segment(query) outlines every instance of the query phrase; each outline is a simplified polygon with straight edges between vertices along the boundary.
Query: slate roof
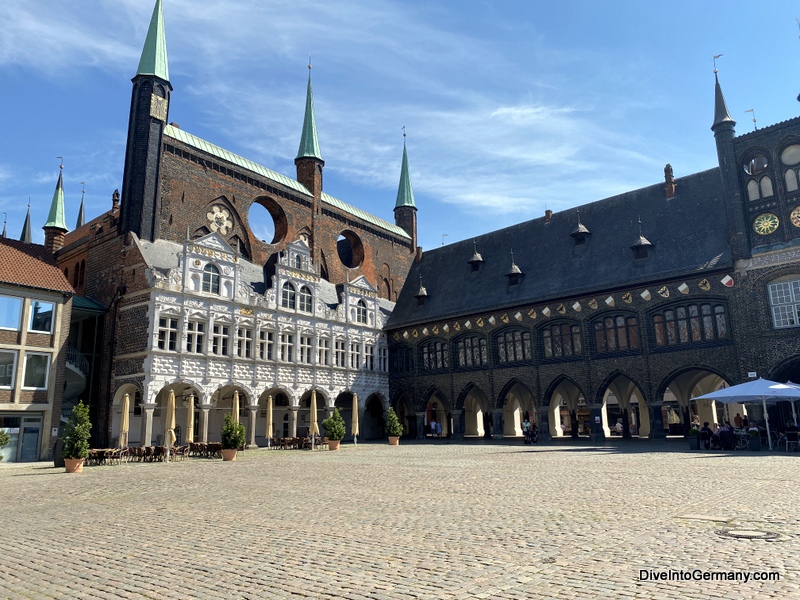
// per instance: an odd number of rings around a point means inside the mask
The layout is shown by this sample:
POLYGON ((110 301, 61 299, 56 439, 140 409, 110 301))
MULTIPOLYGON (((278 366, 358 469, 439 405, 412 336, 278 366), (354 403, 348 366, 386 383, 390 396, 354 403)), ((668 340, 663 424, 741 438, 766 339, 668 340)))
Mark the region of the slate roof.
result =
POLYGON ((62 272, 56 264, 53 255, 42 245, 27 243, 6 238, 0 238, 0 284, 10 284, 35 289, 74 294, 74 290, 62 272))
POLYGON ((423 253, 421 260, 413 264, 386 328, 391 328, 587 294, 615 288, 640 285, 683 275, 690 276, 702 270, 730 266, 732 262, 728 241, 723 191, 718 167, 678 179, 676 196, 666 200, 663 185, 658 184, 553 214, 549 223, 542 217, 423 253), (642 222, 642 232, 653 245, 646 259, 635 260, 630 243, 639 236, 639 217, 642 222), (584 246, 577 247, 571 233, 575 228, 579 209, 581 222, 592 232, 584 246), (509 285, 507 277, 512 249, 515 262, 524 274, 517 285, 509 285), (475 251, 474 240, 484 260, 479 271, 473 272, 468 262, 475 251), (429 296, 420 307, 415 297, 421 274, 429 296))

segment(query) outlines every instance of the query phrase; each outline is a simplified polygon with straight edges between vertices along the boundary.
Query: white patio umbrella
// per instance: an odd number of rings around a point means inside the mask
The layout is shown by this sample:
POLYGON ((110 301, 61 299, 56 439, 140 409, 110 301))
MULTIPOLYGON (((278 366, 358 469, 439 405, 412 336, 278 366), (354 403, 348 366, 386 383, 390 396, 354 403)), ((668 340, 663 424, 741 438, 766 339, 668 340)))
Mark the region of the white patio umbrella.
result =
POLYGON ((273 424, 273 417, 272 413, 273 409, 273 399, 272 395, 269 395, 267 400, 266 415, 266 436, 268 443, 268 448, 271 444, 273 424))
POLYGON ((351 424, 352 434, 354 438, 354 442, 357 446, 357 438, 360 432, 359 429, 359 421, 358 398, 357 393, 353 392, 352 397, 353 402, 352 411, 351 424))
POLYGON ((231 417, 233 422, 237 424, 239 423, 239 394, 236 390, 233 395, 232 406, 232 412, 231 417))
POLYGON ((193 443, 194 417, 194 395, 190 394, 188 398, 188 403, 186 425, 186 443, 193 443))
POLYGON ((128 446, 129 424, 130 396, 126 393, 123 398, 120 423, 120 432, 118 444, 120 448, 124 448, 128 446))
POLYGON ((747 382, 694 398, 696 400, 705 399, 714 400, 723 404, 740 403, 761 403, 763 407, 767 429, 769 449, 773 449, 767 409, 767 404, 775 404, 781 401, 792 401, 800 399, 800 386, 793 384, 784 384, 759 378, 759 379, 747 382))

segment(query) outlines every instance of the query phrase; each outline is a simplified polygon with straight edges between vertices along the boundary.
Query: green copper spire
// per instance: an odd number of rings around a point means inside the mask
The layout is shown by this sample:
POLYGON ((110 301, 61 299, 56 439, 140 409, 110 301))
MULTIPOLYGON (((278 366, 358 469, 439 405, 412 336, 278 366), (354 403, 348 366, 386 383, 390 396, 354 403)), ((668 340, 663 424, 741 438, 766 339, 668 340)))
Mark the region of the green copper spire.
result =
POLYGON ((30 222, 30 200, 28 204, 27 214, 23 225, 23 229, 20 237, 20 241, 29 244, 33 241, 32 240, 30 222))
POLYGON ((137 75, 153 75, 160 78, 165 81, 169 81, 167 53, 162 10, 162 4, 161 0, 156 0, 148 32, 137 71, 137 75))
POLYGON ((43 227, 52 227, 62 229, 68 231, 65 220, 64 211, 64 199, 62 173, 62 167, 59 172, 59 176, 53 197, 47 221, 43 227))
POLYGON ((404 146, 400 179, 395 208, 399 208, 405 206, 416 208, 414 195, 409 175, 408 162, 405 140, 405 133, 404 135, 404 146))
POLYGON ((305 112, 301 138, 298 153, 296 158, 314 158, 322 160, 319 146, 315 121, 312 87, 311 76, 311 66, 309 63, 309 71, 305 112))

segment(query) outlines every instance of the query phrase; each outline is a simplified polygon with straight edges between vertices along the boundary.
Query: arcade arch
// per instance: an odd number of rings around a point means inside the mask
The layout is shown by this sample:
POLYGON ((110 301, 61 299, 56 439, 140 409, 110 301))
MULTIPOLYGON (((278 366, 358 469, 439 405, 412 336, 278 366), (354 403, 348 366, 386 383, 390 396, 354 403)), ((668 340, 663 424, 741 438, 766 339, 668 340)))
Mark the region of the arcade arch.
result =
POLYGON ((522 423, 526 414, 539 428, 540 424, 536 410, 533 394, 527 386, 516 380, 511 380, 503 389, 498 399, 498 406, 503 408, 503 437, 522 437, 522 423))

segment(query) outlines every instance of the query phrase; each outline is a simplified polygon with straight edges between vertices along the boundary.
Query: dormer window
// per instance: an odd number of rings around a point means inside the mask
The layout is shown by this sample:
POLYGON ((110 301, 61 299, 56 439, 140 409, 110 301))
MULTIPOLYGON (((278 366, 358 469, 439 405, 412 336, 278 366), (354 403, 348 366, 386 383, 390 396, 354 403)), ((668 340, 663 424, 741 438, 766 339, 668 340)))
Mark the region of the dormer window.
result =
POLYGON ((590 232, 586 226, 581 223, 580 217, 580 213, 578 210, 578 222, 576 228, 571 232, 570 236, 573 238, 575 246, 581 246, 585 245, 589 235, 590 235, 590 232))
POLYGON ((288 309, 295 310, 296 308, 296 292, 295 288, 291 282, 287 282, 283 284, 281 292, 281 306, 288 309))
POLYGON ((481 255, 477 250, 476 243, 474 241, 474 252, 472 258, 468 261, 471 266, 471 271, 475 272, 479 271, 482 264, 483 264, 484 260, 481 255))
POLYGON ((220 273, 218 268, 214 265, 209 263, 203 268, 202 291, 204 292, 208 292, 219 295, 220 291, 220 273))
POLYGON ((641 219, 639 219, 639 234, 638 236, 630 247, 634 253, 634 259, 636 260, 647 259, 649 252, 653 245, 642 233, 642 228, 641 219))
POLYGON ((518 284, 523 274, 519 267, 515 264, 514 260, 513 251, 511 253, 511 266, 510 270, 506 274, 510 287, 518 284))
POLYGON ((419 289, 415 297, 417 300, 419 306, 424 305, 426 300, 428 296, 426 289, 423 285, 422 281, 422 277, 420 274, 420 284, 419 289))

